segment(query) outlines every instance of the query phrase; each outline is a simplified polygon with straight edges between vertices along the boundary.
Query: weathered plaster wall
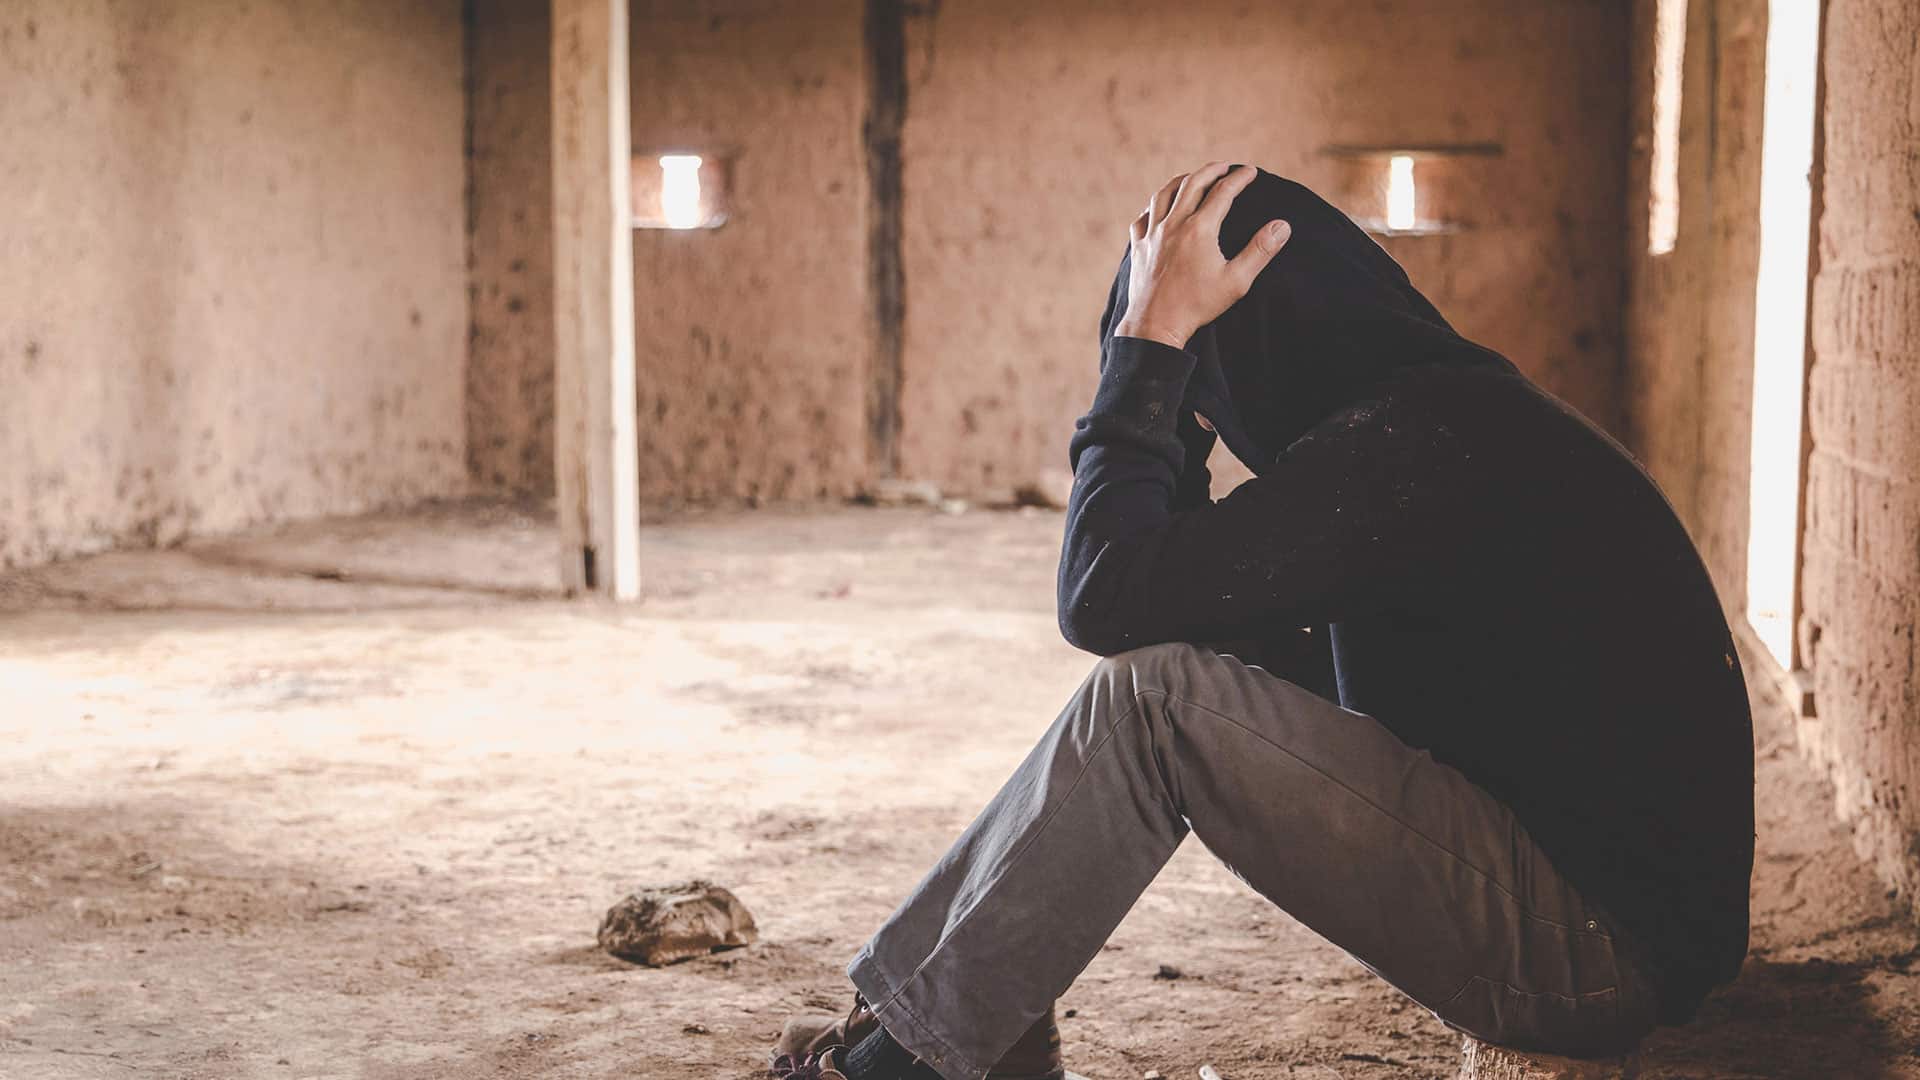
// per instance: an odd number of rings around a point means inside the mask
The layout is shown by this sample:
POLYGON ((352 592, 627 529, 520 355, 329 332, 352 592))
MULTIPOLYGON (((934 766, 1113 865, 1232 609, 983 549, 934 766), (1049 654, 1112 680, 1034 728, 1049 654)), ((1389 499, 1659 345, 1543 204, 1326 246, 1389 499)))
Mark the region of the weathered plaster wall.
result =
POLYGON ((823 0, 802 4, 635 0, 632 11, 633 144, 637 155, 667 149, 733 154, 731 220, 713 231, 638 230, 634 236, 641 494, 649 502, 725 499, 805 499, 851 495, 866 477, 865 395, 870 339, 866 295, 866 192, 861 126, 866 101, 860 0, 823 0))
POLYGON ((1820 721, 1804 727, 1808 743, 1835 776, 1840 813, 1855 823, 1857 845, 1909 899, 1920 898, 1920 608, 1920 73, 1914 54, 1920 43, 1920 7, 1908 0, 1829 0, 1824 48, 1824 210, 1817 225, 1818 265, 1812 296, 1812 354, 1808 414, 1812 448, 1808 474, 1801 643, 1814 681, 1820 721))
POLYGON ((356 510, 464 489, 462 372, 467 320, 462 269, 461 38, 458 0, 401 4, 372 0, 333 3, 58 0, 15 0, 0 15, 0 199, 0 565, 22 564, 123 543, 152 543, 269 520, 356 510))
MULTIPOLYGON (((1063 464, 1066 434, 1091 395, 1092 330, 1129 216, 1165 176, 1217 154, 1251 159, 1332 190, 1344 165, 1320 153, 1326 143, 1498 141, 1505 156, 1460 167, 1477 228, 1454 236, 1390 240, 1389 246, 1464 330, 1504 350, 1554 390, 1609 426, 1619 421, 1622 190, 1625 132, 1626 15, 1610 0, 1477 0, 1187 5, 962 1, 908 7, 904 254, 906 297, 901 471, 960 492, 995 495, 1063 464)), ((647 501, 832 498, 857 490, 878 471, 868 459, 866 397, 874 365, 867 241, 872 219, 861 130, 868 103, 861 0, 792 5, 653 0, 633 5, 634 148, 716 150, 734 154, 734 219, 717 232, 635 234, 642 485, 647 501)), ((484 13, 474 54, 476 252, 476 260, 471 457, 479 484, 540 491, 550 439, 546 307, 506 268, 546 237, 534 218, 488 238, 489 190, 524 189, 488 141, 535 137, 533 55, 494 63, 484 13)), ((482 13, 513 7, 505 0, 475 1, 482 13)))
MULTIPOLYGON (((1853 824, 1859 851, 1910 898, 1920 897, 1920 588, 1920 320, 1920 76, 1913 63, 1920 11, 1905 0, 1829 0, 1822 56, 1825 101, 1820 132, 1824 142, 1812 300, 1808 463, 1799 640, 1819 716, 1799 722, 1802 747, 1835 781, 1838 814, 1853 824)), ((1682 138, 1681 225, 1678 248, 1668 256, 1645 255, 1646 145, 1636 143, 1630 194, 1627 437, 1682 509, 1733 611, 1744 595, 1748 505, 1753 296, 1757 254, 1766 21, 1765 0, 1693 0, 1690 12, 1682 138)), ((1636 0, 1634 66, 1644 80, 1651 67, 1652 0, 1636 0)), ((1635 130, 1646 130, 1646 87, 1636 91, 1635 130)))
POLYGON ((486 491, 544 496, 554 492, 554 359, 550 64, 550 0, 466 0, 468 200, 468 261, 471 322, 466 384, 467 466, 471 482, 486 491))
POLYGON ((1623 162, 1626 155, 1626 11, 1611 0, 1554 2, 1305 0, 1278 6, 1211 0, 1172 7, 1149 0, 1074 0, 1040 6, 1011 0, 959 0, 925 7, 909 24, 905 210, 907 307, 903 434, 904 472, 962 491, 996 490, 1062 465, 1073 419, 1088 403, 1096 371, 1095 326, 1128 221, 1166 177, 1216 156, 1248 160, 1322 188, 1339 186, 1341 163, 1320 153, 1325 144, 1500 142, 1504 157, 1462 165, 1479 228, 1453 236, 1394 239, 1387 246, 1462 331, 1506 352, 1529 373, 1606 425, 1618 422, 1623 162))
POLYGON ((1676 504, 1726 598, 1745 595, 1754 288, 1758 257, 1760 173, 1767 22, 1765 0, 1693 0, 1689 3, 1680 136, 1679 232, 1673 252, 1649 255, 1647 213, 1650 168, 1653 0, 1635 0, 1633 147, 1628 167, 1629 224, 1623 235, 1628 271, 1624 437, 1676 504))

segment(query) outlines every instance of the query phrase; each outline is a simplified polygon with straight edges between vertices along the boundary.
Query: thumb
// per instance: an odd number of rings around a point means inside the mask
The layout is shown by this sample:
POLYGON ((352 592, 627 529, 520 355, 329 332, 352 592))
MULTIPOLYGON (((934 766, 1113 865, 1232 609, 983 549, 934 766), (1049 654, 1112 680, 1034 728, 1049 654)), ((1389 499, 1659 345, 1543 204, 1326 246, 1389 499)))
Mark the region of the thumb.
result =
POLYGON ((1229 275, 1243 295, 1249 290, 1257 276, 1288 241, 1291 235, 1291 225, 1283 220, 1276 220, 1269 223, 1257 232, 1241 252, 1228 262, 1229 275))

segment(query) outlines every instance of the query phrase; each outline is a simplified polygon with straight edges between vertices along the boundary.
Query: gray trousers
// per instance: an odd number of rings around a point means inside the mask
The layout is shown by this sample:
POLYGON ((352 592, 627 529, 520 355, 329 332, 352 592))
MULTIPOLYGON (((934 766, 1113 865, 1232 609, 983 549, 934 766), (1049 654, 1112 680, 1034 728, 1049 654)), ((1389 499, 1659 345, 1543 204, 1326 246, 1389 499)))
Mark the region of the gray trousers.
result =
POLYGON ((1617 945, 1614 924, 1558 874, 1505 805, 1429 754, 1409 747, 1378 723, 1227 655, 1188 645, 1158 645, 1102 660, 1048 732, 983 811, 851 963, 847 972, 892 1036, 949 1080, 976 1080, 1063 993, 1094 956, 1190 830, 1243 881, 1449 1024, 1490 1042, 1539 1051, 1596 1055, 1630 1046, 1652 1027, 1656 1006, 1649 983, 1617 945))

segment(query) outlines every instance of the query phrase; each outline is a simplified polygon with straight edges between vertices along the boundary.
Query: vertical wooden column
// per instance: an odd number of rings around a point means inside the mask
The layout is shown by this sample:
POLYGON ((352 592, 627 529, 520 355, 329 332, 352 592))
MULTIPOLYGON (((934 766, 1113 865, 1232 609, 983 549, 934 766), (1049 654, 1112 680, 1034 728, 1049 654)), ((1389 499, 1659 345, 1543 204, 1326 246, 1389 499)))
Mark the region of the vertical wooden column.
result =
POLYGON ((868 453, 872 480, 895 477, 899 473, 905 312, 902 142, 908 91, 905 63, 906 0, 867 0, 864 16, 868 98, 863 130, 870 210, 868 242, 869 314, 873 338, 873 356, 868 389, 868 453))
POLYGON ((552 60, 556 461, 563 581, 567 590, 597 592, 623 601, 639 598, 637 441, 631 227, 628 0, 552 0, 552 60))

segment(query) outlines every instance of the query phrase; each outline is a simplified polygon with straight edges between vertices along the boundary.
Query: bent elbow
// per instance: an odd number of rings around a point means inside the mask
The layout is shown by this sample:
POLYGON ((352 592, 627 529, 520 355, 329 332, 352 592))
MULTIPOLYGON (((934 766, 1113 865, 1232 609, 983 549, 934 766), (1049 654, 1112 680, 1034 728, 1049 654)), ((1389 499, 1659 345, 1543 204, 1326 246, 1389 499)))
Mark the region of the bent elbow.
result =
POLYGON ((1109 619, 1096 616, 1082 606, 1063 603, 1059 608, 1058 621, 1062 637, 1071 645, 1083 651, 1104 657, 1116 655, 1134 648, 1133 636, 1109 619))

